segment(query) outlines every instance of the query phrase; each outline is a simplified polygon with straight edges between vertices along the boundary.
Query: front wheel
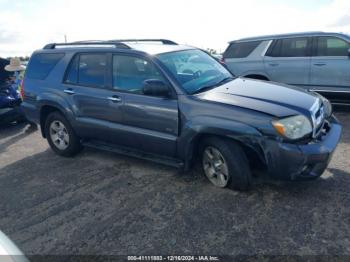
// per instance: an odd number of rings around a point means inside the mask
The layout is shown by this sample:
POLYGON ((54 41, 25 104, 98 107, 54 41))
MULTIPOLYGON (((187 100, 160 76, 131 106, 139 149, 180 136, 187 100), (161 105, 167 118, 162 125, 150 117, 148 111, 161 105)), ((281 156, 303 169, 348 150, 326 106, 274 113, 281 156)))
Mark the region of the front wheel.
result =
POLYGON ((63 115, 57 112, 52 112, 47 118, 45 124, 45 134, 49 144, 53 151, 59 155, 68 157, 77 154, 82 148, 79 137, 75 133, 68 121, 67 121, 63 115))
POLYGON ((247 158, 242 148, 236 143, 232 141, 213 137, 205 140, 201 145, 202 159, 202 165, 204 173, 212 184, 221 188, 228 187, 232 189, 244 191, 244 190, 248 190, 251 185, 252 177, 247 158))

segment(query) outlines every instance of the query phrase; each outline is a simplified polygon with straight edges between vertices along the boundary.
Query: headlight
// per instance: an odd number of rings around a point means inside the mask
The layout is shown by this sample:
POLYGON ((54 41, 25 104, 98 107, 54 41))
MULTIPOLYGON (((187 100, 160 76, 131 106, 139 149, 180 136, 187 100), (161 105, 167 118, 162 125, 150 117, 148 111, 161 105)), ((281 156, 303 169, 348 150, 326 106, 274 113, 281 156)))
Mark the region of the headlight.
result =
POLYGON ((272 123, 277 132, 281 135, 289 139, 290 139, 294 140, 299 139, 311 133, 312 131, 312 127, 311 123, 308 118, 302 115, 296 115, 298 116, 289 117, 287 118, 274 121, 272 123))
POLYGON ((325 118, 329 118, 332 114, 333 113, 333 109, 331 104, 328 99, 327 99, 323 96, 318 93, 313 93, 315 94, 321 99, 324 109, 324 116, 325 118))
POLYGON ((322 96, 321 97, 324 108, 324 110, 325 118, 329 118, 332 114, 332 106, 328 99, 327 99, 322 96))

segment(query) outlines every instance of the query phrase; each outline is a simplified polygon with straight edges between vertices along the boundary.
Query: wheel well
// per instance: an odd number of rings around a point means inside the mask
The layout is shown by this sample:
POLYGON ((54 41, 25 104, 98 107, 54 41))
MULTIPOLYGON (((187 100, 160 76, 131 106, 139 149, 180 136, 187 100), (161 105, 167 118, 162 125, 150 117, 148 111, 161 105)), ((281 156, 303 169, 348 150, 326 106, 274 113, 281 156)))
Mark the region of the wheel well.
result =
POLYGON ((194 164, 198 159, 200 152, 201 142, 210 137, 215 137, 226 140, 230 140, 235 142, 241 146, 249 162, 249 165, 251 169, 261 169, 266 170, 267 168, 266 164, 262 158, 257 151, 242 142, 238 140, 233 138, 229 138, 222 136, 215 135, 209 134, 202 134, 195 138, 193 142, 192 160, 192 164, 194 164))
POLYGON ((43 137, 46 138, 45 131, 44 132, 45 124, 46 120, 49 114, 56 111, 60 112, 60 111, 57 107, 51 106, 44 106, 41 108, 40 115, 40 122, 41 132, 43 137))
POLYGON ((269 81, 269 79, 265 76, 257 74, 251 74, 244 77, 253 79, 262 80, 269 81))

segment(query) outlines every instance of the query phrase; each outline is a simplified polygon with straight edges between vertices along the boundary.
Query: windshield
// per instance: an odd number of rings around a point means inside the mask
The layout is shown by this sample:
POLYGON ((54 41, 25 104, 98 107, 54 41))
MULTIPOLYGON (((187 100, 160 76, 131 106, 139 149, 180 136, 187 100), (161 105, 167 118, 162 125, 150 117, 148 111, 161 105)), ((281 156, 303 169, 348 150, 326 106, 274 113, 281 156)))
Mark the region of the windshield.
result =
POLYGON ((231 73, 223 66, 208 54, 198 49, 159 54, 157 57, 171 71, 174 76, 180 83, 185 91, 189 94, 193 94, 210 89, 232 79, 233 77, 231 73))

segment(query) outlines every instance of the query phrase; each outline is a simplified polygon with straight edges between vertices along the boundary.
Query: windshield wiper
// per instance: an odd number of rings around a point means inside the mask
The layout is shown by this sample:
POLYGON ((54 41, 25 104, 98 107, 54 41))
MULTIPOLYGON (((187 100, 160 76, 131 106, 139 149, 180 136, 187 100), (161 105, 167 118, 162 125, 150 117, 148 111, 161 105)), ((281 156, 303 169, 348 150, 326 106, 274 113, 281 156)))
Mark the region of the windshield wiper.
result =
POLYGON ((204 86, 192 93, 192 94, 196 94, 209 90, 213 88, 221 85, 234 79, 234 77, 227 77, 218 82, 214 84, 210 85, 204 86))
POLYGON ((216 86, 219 86, 225 83, 233 80, 235 78, 233 77, 227 77, 217 83, 216 86))

